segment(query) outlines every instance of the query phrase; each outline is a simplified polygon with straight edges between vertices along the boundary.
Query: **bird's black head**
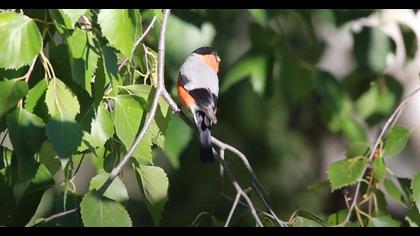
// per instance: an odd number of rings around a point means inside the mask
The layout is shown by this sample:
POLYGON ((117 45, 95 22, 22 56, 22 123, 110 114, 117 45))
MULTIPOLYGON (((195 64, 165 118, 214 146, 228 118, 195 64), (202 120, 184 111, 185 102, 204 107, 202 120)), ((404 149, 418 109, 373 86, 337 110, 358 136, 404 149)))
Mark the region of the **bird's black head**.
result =
POLYGON ((220 61, 219 55, 218 54, 214 48, 212 47, 201 47, 197 49, 192 53, 194 53, 202 55, 213 55, 218 59, 216 60, 220 61))

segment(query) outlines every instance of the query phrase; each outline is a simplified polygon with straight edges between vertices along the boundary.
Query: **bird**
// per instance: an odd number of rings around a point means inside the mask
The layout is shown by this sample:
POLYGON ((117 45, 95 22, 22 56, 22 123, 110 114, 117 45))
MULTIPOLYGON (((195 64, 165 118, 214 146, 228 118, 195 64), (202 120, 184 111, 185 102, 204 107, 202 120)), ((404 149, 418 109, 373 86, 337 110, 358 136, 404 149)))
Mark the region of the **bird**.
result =
POLYGON ((218 54, 214 48, 206 46, 207 47, 201 47, 195 50, 188 56, 180 67, 177 85, 177 91, 182 105, 191 112, 199 134, 200 148, 200 158, 203 163, 212 163, 215 159, 212 149, 211 134, 211 126, 217 123, 217 119, 216 115, 219 89, 219 77, 218 79, 219 65, 221 60, 218 54))

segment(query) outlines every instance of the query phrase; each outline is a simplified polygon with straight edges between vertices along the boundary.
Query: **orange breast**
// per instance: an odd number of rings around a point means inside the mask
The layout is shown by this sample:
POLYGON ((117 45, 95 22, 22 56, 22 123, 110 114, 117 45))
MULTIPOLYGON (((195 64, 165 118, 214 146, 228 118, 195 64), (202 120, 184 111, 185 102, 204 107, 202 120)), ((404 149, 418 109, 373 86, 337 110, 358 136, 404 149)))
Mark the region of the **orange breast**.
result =
POLYGON ((180 80, 178 80, 177 85, 177 89, 180 100, 184 107, 190 109, 191 107, 196 105, 196 103, 194 99, 183 86, 180 80))
POLYGON ((214 69, 216 73, 218 72, 219 68, 219 64, 216 59, 214 55, 203 55, 202 54, 201 59, 213 69, 214 69))

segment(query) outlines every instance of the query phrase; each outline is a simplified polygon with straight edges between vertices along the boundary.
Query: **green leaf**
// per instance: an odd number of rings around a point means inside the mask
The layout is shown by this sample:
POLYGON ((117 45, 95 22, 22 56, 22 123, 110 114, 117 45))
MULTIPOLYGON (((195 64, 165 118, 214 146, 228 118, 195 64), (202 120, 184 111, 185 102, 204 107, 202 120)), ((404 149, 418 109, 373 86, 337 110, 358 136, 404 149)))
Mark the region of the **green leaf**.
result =
POLYGON ((92 96, 91 88, 91 84, 94 72, 95 72, 97 64, 99 58, 98 54, 94 50, 93 38, 89 32, 81 30, 75 30, 70 37, 67 38, 68 48, 71 56, 70 60, 72 75, 73 80, 83 88, 92 96))
POLYGON ((18 108, 14 112, 7 115, 7 123, 9 131, 9 136, 13 146, 14 151, 18 158, 19 165, 23 165, 30 164, 28 160, 29 158, 33 158, 33 154, 37 152, 41 147, 41 145, 45 139, 44 129, 45 125, 41 119, 35 115, 23 109, 18 108))
MULTIPOLYGON (((129 198, 126 188, 124 184, 118 176, 117 176, 110 185, 107 189, 104 194, 105 197, 109 198, 118 202, 126 202, 129 198)), ((94 190, 98 190, 105 183, 109 176, 109 174, 108 173, 104 173, 96 176, 92 178, 92 179, 89 186, 89 191, 94 190)))
POLYGON ((69 17, 64 13, 63 9, 49 9, 48 11, 53 21, 58 32, 63 35, 67 36, 70 34, 69 29, 73 29, 73 25, 69 17))
POLYGON ((76 96, 72 92, 61 80, 55 78, 50 81, 48 86, 45 99, 48 109, 48 113, 53 117, 59 120, 74 120, 75 116, 79 113, 80 109, 79 103, 76 96))
POLYGON ((114 132, 114 129, 111 117, 109 112, 106 108, 104 103, 103 103, 99 105, 95 118, 92 121, 91 128, 91 132, 90 134, 92 138, 92 143, 89 144, 93 146, 95 147, 99 147, 103 146, 108 139, 113 136, 114 132))
POLYGON ((408 212, 405 217, 405 220, 409 223, 410 227, 420 227, 420 215, 418 209, 414 207, 412 207, 408 212))
POLYGON ((22 98, 27 94, 28 90, 28 85, 27 83, 23 81, 13 80, 9 80, 5 81, 0 81, 0 120, 4 114, 11 108, 15 106, 21 98, 22 98))
POLYGON ((385 194, 379 189, 374 189, 374 191, 375 209, 376 211, 380 211, 387 212, 387 208, 388 208, 387 202, 385 198, 385 194))
POLYGON ((411 185, 412 192, 413 194, 413 199, 420 213, 420 172, 418 172, 413 179, 411 185))
MULTIPOLYGON (((143 114, 143 110, 139 102, 133 97, 129 95, 120 95, 115 98, 115 104, 114 121, 116 133, 119 138, 123 143, 127 150, 130 148, 134 141, 139 129, 143 114)), ((140 143, 135 150, 133 155, 136 157, 139 162, 143 164, 147 164, 151 163, 152 153, 151 149, 152 143, 152 136, 150 132, 146 132, 146 133, 140 143)))
POLYGON ((370 221, 369 222, 368 227, 399 227, 401 224, 402 223, 394 219, 391 216, 387 215, 383 215, 385 216, 372 217, 370 221))
POLYGON ((379 157, 375 159, 374 162, 375 178, 377 182, 380 182, 384 180, 386 173, 386 165, 384 161, 384 158, 379 157))
POLYGON ((52 145, 54 149, 58 156, 63 157, 69 157, 76 151, 82 140, 83 133, 81 128, 79 124, 74 121, 69 120, 65 120, 61 121, 53 118, 47 122, 46 133, 49 141, 52 145))
POLYGON ((70 20, 73 27, 75 23, 84 13, 85 13, 87 9, 62 9, 62 11, 70 20))
POLYGON ((267 79, 268 61, 266 55, 249 55, 244 58, 240 60, 238 64, 233 67, 227 74, 221 87, 221 91, 222 93, 226 91, 233 85, 244 79, 249 78, 255 92, 261 95, 265 91, 265 87, 267 79))
POLYGON ((169 123, 168 128, 165 135, 165 146, 164 151, 171 163, 174 168, 179 168, 179 165, 181 156, 180 156, 182 152, 188 144, 192 137, 192 132, 190 128, 182 119, 177 116, 173 116, 169 123))
MULTIPOLYGON (((147 103, 152 100, 155 93, 155 88, 149 85, 143 84, 135 84, 133 85, 129 85, 121 87, 122 88, 127 91, 131 94, 140 98, 146 103, 147 103)), ((160 97, 159 102, 159 108, 163 116, 166 116, 168 112, 169 105, 167 103, 164 99, 164 98, 160 97)))
POLYGON ((400 153, 405 147, 408 141, 410 135, 410 131, 407 129, 403 127, 399 126, 394 126, 396 127, 391 128, 388 133, 385 140, 384 147, 384 156, 394 156, 400 153))
POLYGON ((119 50, 123 54, 127 57, 131 58, 132 54, 132 50, 135 42, 141 34, 141 17, 139 12, 135 9, 102 9, 98 16, 98 22, 101 28, 102 33, 108 40, 111 46, 119 50))
POLYGON ((369 154, 370 147, 369 146, 366 142, 358 141, 356 141, 351 143, 347 151, 346 152, 346 157, 348 158, 352 158, 360 156, 367 156, 367 154, 369 154))
POLYGON ((120 95, 115 98, 115 102, 114 121, 116 133, 120 140, 123 142, 127 149, 130 147, 134 140, 139 128, 142 115, 143 115, 143 110, 139 102, 129 95, 120 95))
MULTIPOLYGON (((96 76, 96 80, 101 79, 103 80, 102 84, 111 83, 112 89, 110 94, 115 96, 119 93, 117 87, 120 83, 120 77, 118 73, 117 57, 115 53, 115 50, 110 47, 102 47, 102 63, 98 67, 98 72, 96 76)), ((95 89, 96 93, 94 97, 96 101, 101 101, 104 91, 104 85, 95 81, 95 89)))
POLYGON ((39 100, 45 92, 47 88, 48 84, 46 80, 45 79, 41 79, 33 88, 31 88, 26 96, 25 103, 25 109, 30 112, 33 112, 33 110, 37 104, 39 100))
POLYGON ((47 141, 43 143, 39 152, 39 159, 41 163, 42 164, 47 168, 49 172, 53 175, 62 168, 61 163, 58 157, 56 157, 56 154, 50 142, 47 141))
MULTIPOLYGON (((345 209, 341 210, 328 216, 328 220, 327 220, 329 224, 333 226, 336 225, 343 223, 345 221, 348 214, 348 209, 345 209)), ((356 227, 359 225, 355 222, 350 221, 344 226, 347 227, 356 227)))
POLYGON ((391 49, 391 45, 390 40, 389 40, 387 35, 378 28, 372 27, 370 33, 370 40, 369 45, 370 43, 368 54, 368 59, 369 65, 372 70, 376 72, 381 72, 385 69, 387 65, 386 61, 388 53, 390 53, 391 49))
POLYGON ((362 157, 356 157, 356 158, 340 160, 335 162, 329 166, 327 173, 328 174, 328 178, 330 182, 332 190, 333 191, 342 187, 355 183, 363 174, 364 169, 367 164, 367 160, 362 157))
POLYGON ((404 206, 403 197, 403 195, 398 187, 390 180, 389 179, 385 179, 383 184, 386 191, 391 197, 403 206, 404 206))
POLYGON ((355 104, 355 109, 358 114, 364 119, 368 118, 371 115, 378 109, 379 97, 379 89, 377 85, 373 84, 370 89, 366 92, 359 98, 357 100, 355 104))
POLYGON ((148 166, 140 165, 140 167, 136 169, 139 176, 141 180, 142 185, 144 194, 146 198, 148 208, 152 215, 155 225, 159 225, 161 217, 161 214, 167 201, 167 197, 169 182, 166 174, 162 168, 154 166, 148 166))
POLYGON ((17 69, 25 65, 31 64, 35 57, 40 53, 43 44, 41 35, 35 22, 30 18, 24 15, 13 12, 0 12, 0 36, 0 52, 3 54, 0 58, 0 68, 6 68, 17 69))
POLYGON ((105 197, 100 196, 95 192, 89 191, 84 197, 80 204, 81 214, 84 226, 89 227, 132 227, 132 222, 128 213, 126 209, 119 203, 115 201, 105 197))

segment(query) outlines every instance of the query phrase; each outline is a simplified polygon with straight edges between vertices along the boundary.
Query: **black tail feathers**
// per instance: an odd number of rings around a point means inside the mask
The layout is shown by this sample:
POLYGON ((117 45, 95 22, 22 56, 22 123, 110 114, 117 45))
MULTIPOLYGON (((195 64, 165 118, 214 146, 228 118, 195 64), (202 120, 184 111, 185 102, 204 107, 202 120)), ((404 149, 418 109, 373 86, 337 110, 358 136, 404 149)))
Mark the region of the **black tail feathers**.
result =
POLYGON ((197 121, 197 125, 199 133, 200 149, 200 157, 202 162, 206 163, 210 163, 214 162, 215 158, 212 150, 211 135, 210 127, 206 125, 205 118, 206 114, 201 111, 197 111, 195 115, 196 115, 197 121))
POLYGON ((200 157, 202 162, 207 163, 213 163, 215 159, 212 149, 211 140, 211 133, 209 128, 207 126, 206 129, 202 130, 203 129, 199 129, 200 134, 200 157))

